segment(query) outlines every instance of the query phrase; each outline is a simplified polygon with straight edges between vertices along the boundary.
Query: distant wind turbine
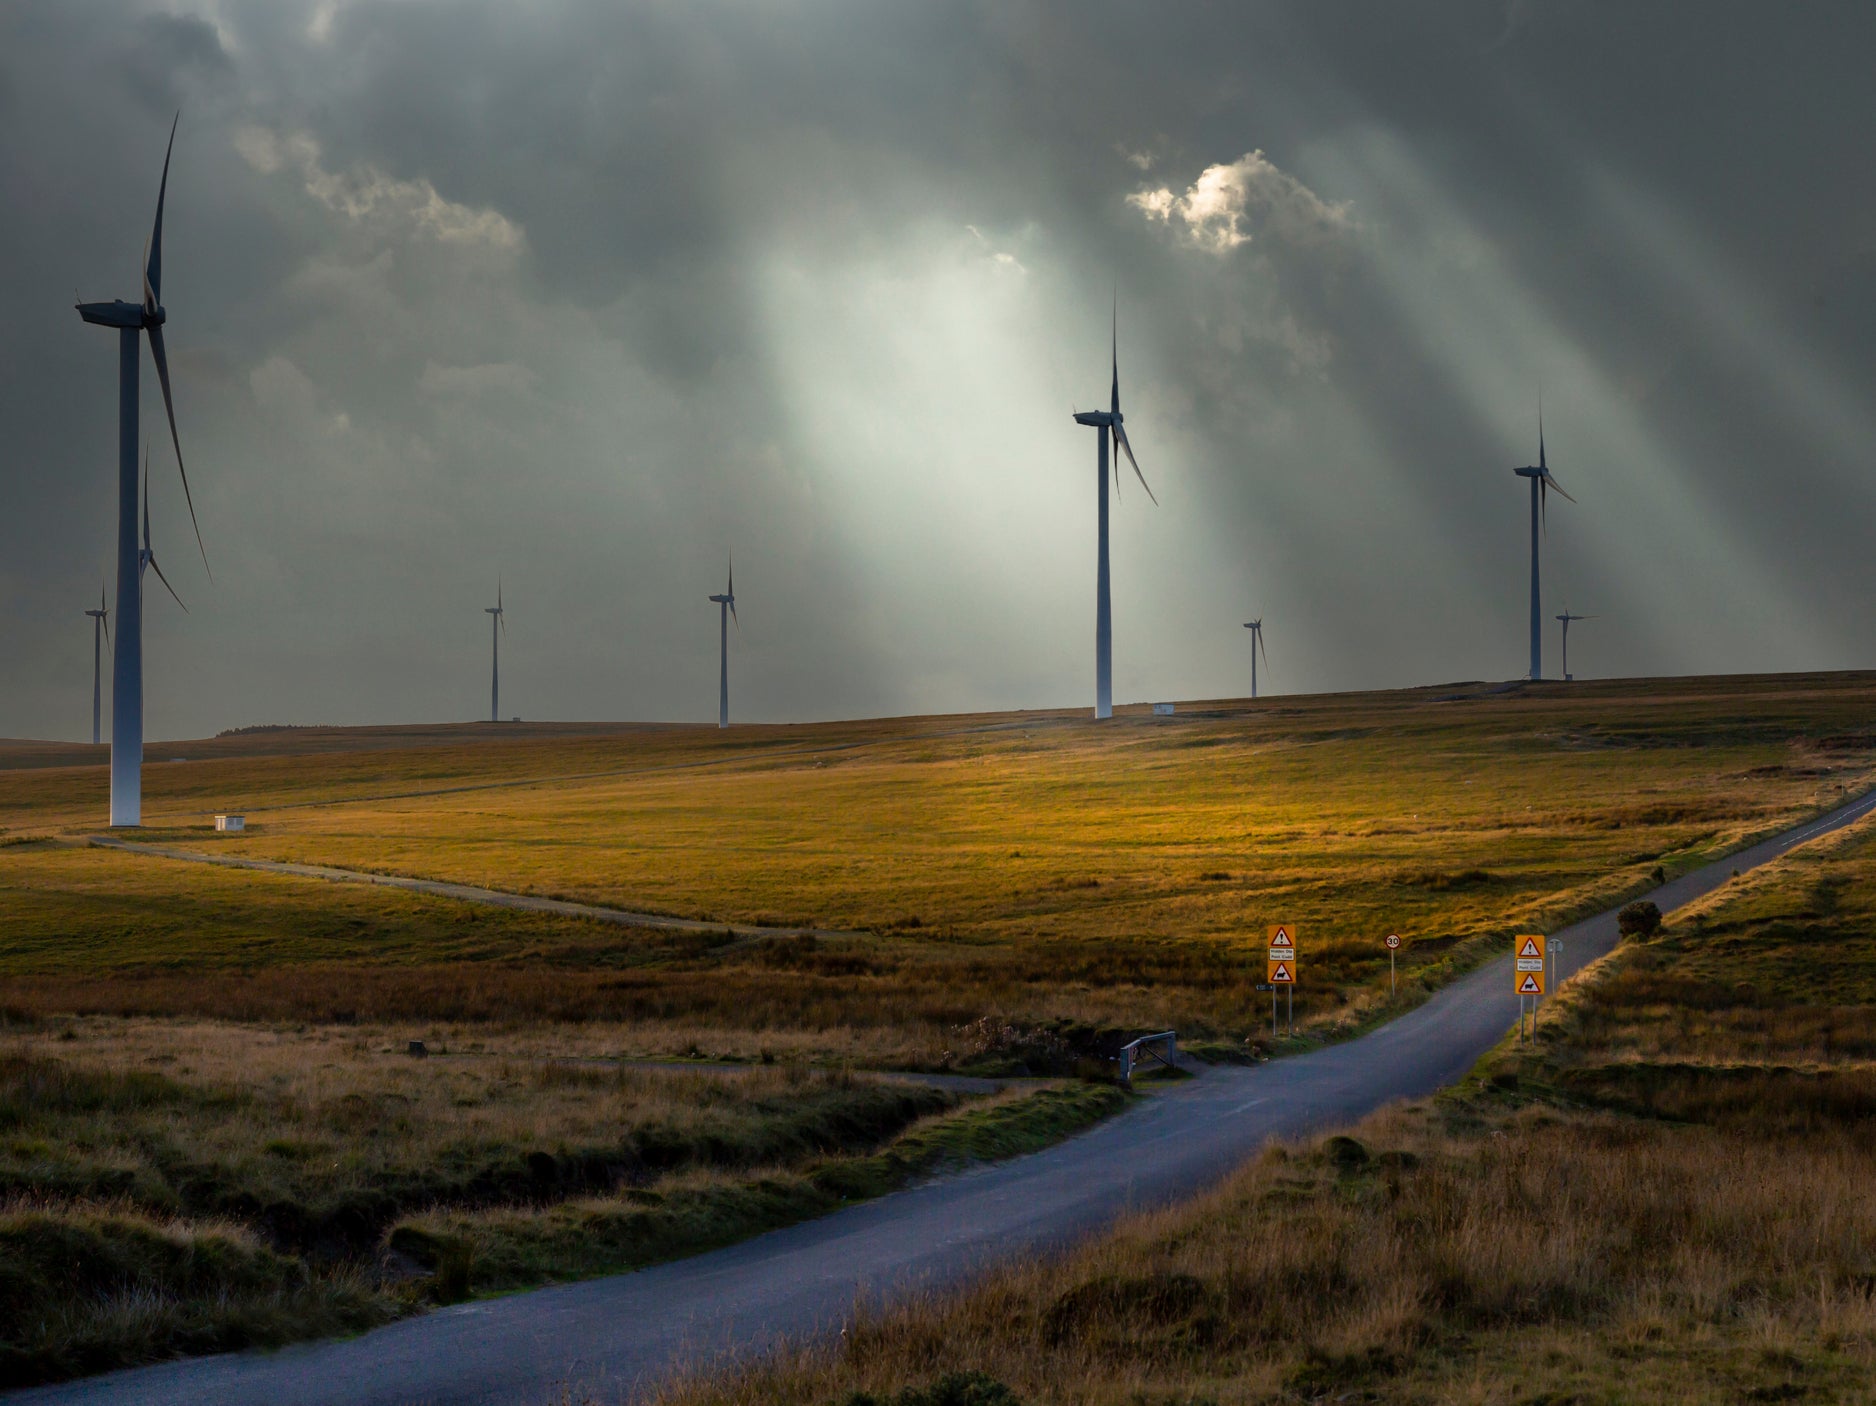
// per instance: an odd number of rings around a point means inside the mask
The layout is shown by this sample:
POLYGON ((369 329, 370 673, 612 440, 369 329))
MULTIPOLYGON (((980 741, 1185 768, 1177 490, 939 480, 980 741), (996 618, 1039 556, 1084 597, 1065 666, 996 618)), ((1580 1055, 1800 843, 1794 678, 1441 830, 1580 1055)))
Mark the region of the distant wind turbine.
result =
POLYGON ((1562 676, 1568 682, 1572 677, 1568 668, 1568 633, 1570 622, 1598 618, 1593 615, 1578 615, 1570 613, 1567 604, 1565 611, 1554 618, 1562 623, 1562 676))
POLYGON ((155 218, 142 273, 142 302, 113 301, 75 304, 84 322, 119 329, 119 421, 117 635, 113 652, 113 717, 110 824, 115 827, 140 825, 143 731, 140 587, 142 558, 138 544, 138 504, 139 373, 142 335, 148 335, 192 521, 206 569, 207 560, 189 489, 177 435, 163 330, 167 313, 161 302, 162 228, 168 169, 177 125, 173 123, 164 163, 155 218))
POLYGON ((1108 472, 1110 436, 1114 447, 1115 492, 1118 497, 1120 455, 1124 453, 1152 502, 1158 504, 1138 465, 1124 428, 1118 388, 1117 330, 1117 301, 1112 328, 1113 370, 1110 411, 1074 412, 1075 423, 1097 428, 1098 535, 1096 597, 1096 719, 1107 719, 1112 714, 1108 472))
POLYGON ((491 723, 499 722, 499 638, 505 631, 505 618, 502 603, 501 581, 498 576, 498 605, 484 610, 491 615, 492 647, 491 711, 490 718, 491 723))
POLYGON ((1531 479, 1531 495, 1530 662, 1529 677, 1534 681, 1541 679, 1541 610, 1539 552, 1540 527, 1547 527, 1547 492, 1553 490, 1572 503, 1577 501, 1563 490, 1548 470, 1545 457, 1541 402, 1539 412, 1540 446, 1539 465, 1516 468, 1514 474, 1531 479))
MULTIPOLYGON (((1259 653, 1263 652, 1262 619, 1244 623, 1244 628, 1251 630, 1253 634, 1254 647, 1251 658, 1252 666, 1252 696, 1254 700, 1258 697, 1257 670, 1257 661, 1259 653)), ((1267 667, 1267 653, 1264 660, 1267 667)))
POLYGON ((85 611, 86 616, 94 619, 94 656, 93 745, 101 743, 101 648, 111 640, 108 619, 110 613, 106 605, 106 588, 101 581, 99 609, 85 611))
MULTIPOLYGON (((727 633, 730 620, 735 617, 735 597, 733 587, 733 553, 730 557, 728 583, 725 593, 709 595, 708 600, 720 605, 720 660, 719 727, 726 728, 729 724, 729 701, 727 673, 727 633)), ((739 618, 736 624, 740 630, 739 618)))

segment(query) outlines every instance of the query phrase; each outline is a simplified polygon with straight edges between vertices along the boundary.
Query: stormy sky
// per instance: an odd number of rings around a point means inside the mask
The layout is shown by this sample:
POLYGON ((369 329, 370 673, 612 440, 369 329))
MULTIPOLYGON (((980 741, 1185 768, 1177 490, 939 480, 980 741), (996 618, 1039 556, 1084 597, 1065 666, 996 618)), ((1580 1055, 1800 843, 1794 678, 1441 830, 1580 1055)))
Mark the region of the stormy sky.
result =
POLYGON ((115 519, 115 346, 72 312, 73 298, 135 297, 169 119, 182 110, 169 193, 164 294, 183 448, 215 580, 197 557, 147 355, 142 383, 156 553, 190 612, 155 594, 145 604, 148 735, 189 736, 246 724, 468 719, 487 713, 489 616, 501 580, 504 716, 708 720, 716 709, 716 607, 732 549, 742 630, 731 638, 732 712, 750 721, 1090 703, 1096 446, 1069 414, 1106 402, 1110 303, 1118 295, 1123 408, 1158 508, 1126 478, 1113 524, 1116 701, 1248 693, 1247 618, 1265 618, 1273 692, 1514 678, 1526 669, 1527 497, 1541 387, 1550 466, 1578 504, 1552 502, 1545 562, 1546 671, 1557 671, 1557 610, 1599 615, 1571 631, 1579 676, 1859 667, 1875 663, 1876 237, 1874 11, 1866 5, 1554 0, 1188 5, 346 0, 123 4, 12 0, 0 9, 0 736, 88 736, 92 605, 109 564, 115 519))

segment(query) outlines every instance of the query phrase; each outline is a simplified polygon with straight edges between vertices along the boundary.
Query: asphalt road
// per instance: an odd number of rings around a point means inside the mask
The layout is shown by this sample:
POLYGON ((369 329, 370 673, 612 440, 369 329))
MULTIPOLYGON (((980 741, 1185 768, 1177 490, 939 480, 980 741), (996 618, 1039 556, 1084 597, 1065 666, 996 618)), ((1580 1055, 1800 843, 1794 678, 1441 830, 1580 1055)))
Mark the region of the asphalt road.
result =
MULTIPOLYGON (((988 1262, 1065 1246, 1127 1212, 1186 1197, 1214 1183, 1270 1140, 1346 1124, 1389 1102, 1426 1095, 1461 1075, 1511 1027, 1517 1015, 1507 955, 1438 993, 1423 1006, 1355 1041, 1250 1068, 1219 1069, 1143 1100, 1136 1109, 1042 1153, 934 1182, 711 1253, 640 1272, 440 1310, 348 1340, 164 1364, 6 1396, 7 1405, 180 1406, 209 1402, 238 1406, 469 1406, 539 1406, 564 1401, 566 1391, 621 1402, 668 1372, 836 1329, 856 1301, 960 1283, 988 1262)), ((1731 877, 1876 810, 1873 792, 1822 818, 1680 878, 1649 895, 1666 911, 1704 894, 1731 877)), ((1563 930, 1562 976, 1607 953, 1617 940, 1612 910, 1563 930)))

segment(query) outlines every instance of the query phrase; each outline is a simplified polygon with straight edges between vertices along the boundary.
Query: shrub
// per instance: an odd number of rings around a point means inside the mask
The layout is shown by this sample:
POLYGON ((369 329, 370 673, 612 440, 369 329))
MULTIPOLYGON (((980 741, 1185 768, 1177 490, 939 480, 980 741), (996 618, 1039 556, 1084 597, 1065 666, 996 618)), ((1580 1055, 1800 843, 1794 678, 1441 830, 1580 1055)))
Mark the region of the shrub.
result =
POLYGON ((1657 904, 1644 900, 1628 904, 1618 913, 1618 930, 1624 938, 1649 937, 1662 927, 1662 916, 1657 904))

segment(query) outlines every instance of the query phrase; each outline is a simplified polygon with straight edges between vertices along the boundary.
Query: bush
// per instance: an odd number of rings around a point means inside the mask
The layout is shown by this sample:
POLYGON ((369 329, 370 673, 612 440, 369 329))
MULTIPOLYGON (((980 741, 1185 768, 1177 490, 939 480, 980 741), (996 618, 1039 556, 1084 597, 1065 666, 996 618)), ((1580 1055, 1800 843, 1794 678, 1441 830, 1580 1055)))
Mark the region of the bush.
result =
POLYGON ((1618 913, 1618 930, 1624 938, 1649 937, 1661 928, 1663 919, 1658 907, 1654 902, 1642 900, 1628 904, 1618 913))

